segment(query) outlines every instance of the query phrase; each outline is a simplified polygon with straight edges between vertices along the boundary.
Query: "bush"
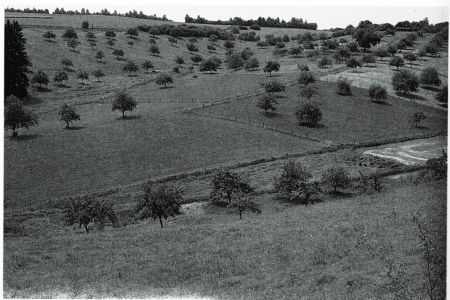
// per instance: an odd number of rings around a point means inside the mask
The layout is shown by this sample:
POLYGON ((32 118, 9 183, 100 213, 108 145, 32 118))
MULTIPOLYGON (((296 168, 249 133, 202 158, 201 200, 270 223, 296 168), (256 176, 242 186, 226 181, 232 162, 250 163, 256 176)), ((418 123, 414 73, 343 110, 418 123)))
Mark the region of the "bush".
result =
POLYGON ((254 24, 250 26, 250 29, 253 30, 261 30, 261 29, 260 25, 254 24))
POLYGON ((193 43, 188 43, 186 46, 187 49, 192 52, 197 52, 199 50, 197 46, 193 43))
POLYGON ((335 90, 337 94, 342 95, 350 95, 352 94, 351 87, 351 81, 346 78, 340 77, 337 82, 337 84, 335 90))
POLYGON ((336 192, 338 187, 339 188, 345 189, 350 186, 351 182, 348 171, 344 168, 340 166, 335 166, 328 169, 327 169, 325 173, 323 174, 322 179, 321 181, 324 186, 329 186, 334 188, 334 192, 336 192))
POLYGON ((173 72, 178 73, 179 73, 179 67, 174 67, 173 70, 173 72))
POLYGON ((85 196, 80 199, 76 200, 69 199, 67 203, 64 208, 65 218, 65 226, 72 225, 78 223, 80 228, 83 226, 88 234, 89 232, 88 224, 95 220, 96 222, 100 222, 101 225, 104 225, 108 219, 114 226, 117 222, 117 217, 113 208, 112 204, 99 200, 93 196, 85 196))
POLYGON ((307 101, 308 102, 302 102, 300 108, 296 111, 295 115, 296 115, 300 125, 304 124, 302 123, 316 124, 321 121, 323 115, 322 114, 319 103, 307 101))

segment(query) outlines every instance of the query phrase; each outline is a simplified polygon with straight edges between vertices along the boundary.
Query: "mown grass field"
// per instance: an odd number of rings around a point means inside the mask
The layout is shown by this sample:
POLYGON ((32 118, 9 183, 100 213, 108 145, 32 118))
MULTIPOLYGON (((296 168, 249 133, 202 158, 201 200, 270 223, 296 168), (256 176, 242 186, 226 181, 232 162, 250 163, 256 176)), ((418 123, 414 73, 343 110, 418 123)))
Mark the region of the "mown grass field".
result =
POLYGON ((157 222, 147 222, 85 234, 80 230, 62 229, 57 221, 58 217, 50 211, 35 214, 29 234, 21 237, 6 237, 4 245, 4 297, 128 298, 188 297, 218 299, 343 299, 369 299, 376 296, 388 299, 394 295, 389 289, 405 284, 404 292, 411 297, 425 299, 422 252, 418 238, 418 232, 412 220, 415 213, 420 212, 420 221, 426 224, 435 247, 444 255, 445 243, 446 217, 445 186, 438 182, 428 182, 413 186, 408 178, 388 185, 386 190, 378 194, 355 196, 345 199, 330 195, 323 198, 324 202, 307 207, 294 205, 272 195, 261 195, 256 200, 264 210, 260 216, 245 212, 241 222, 237 212, 206 204, 169 222, 161 229, 157 222), (387 273, 390 267, 393 275, 400 274, 399 285, 395 286, 387 273))
POLYGON ((298 85, 287 87, 286 92, 279 93, 277 111, 267 113, 257 106, 260 96, 235 100, 225 104, 211 106, 194 112, 211 116, 222 116, 247 122, 261 126, 280 129, 289 132, 293 131, 294 133, 336 143, 346 143, 356 141, 371 141, 420 134, 430 131, 438 131, 447 129, 447 113, 441 110, 390 97, 383 103, 379 104, 370 100, 367 90, 353 87, 351 96, 342 96, 335 93, 335 83, 320 81, 314 84, 319 90, 320 96, 311 99, 320 103, 323 116, 322 122, 314 126, 299 125, 295 113, 302 102, 308 100, 299 96, 302 86, 298 85), (423 111, 427 118, 418 129, 411 121, 411 115, 417 111, 423 111))

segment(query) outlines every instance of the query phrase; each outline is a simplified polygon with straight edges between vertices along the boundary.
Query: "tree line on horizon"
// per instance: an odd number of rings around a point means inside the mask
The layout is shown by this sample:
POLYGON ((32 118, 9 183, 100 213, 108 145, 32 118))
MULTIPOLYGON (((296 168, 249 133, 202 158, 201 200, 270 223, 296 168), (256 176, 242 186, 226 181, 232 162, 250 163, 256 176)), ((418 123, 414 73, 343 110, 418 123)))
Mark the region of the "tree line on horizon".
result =
POLYGON ((304 22, 303 19, 294 17, 289 21, 282 20, 281 21, 279 17, 275 18, 268 17, 266 20, 263 16, 255 20, 251 19, 249 20, 245 20, 239 17, 230 18, 228 21, 220 21, 222 20, 215 21, 211 21, 206 19, 199 16, 195 19, 186 14, 185 19, 185 23, 209 24, 218 25, 226 25, 247 26, 258 25, 262 27, 270 27, 291 28, 295 28, 317 30, 317 23, 308 23, 306 19, 304 22))

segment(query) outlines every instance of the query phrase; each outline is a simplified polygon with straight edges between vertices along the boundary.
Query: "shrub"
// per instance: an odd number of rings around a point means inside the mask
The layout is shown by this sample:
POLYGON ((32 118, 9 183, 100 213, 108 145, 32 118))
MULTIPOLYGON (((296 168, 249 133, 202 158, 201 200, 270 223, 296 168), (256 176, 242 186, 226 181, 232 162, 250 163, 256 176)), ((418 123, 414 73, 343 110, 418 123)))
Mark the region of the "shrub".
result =
POLYGON ((72 39, 77 39, 78 37, 76 32, 73 28, 69 28, 68 30, 67 28, 62 36, 63 38, 72 39))
POLYGON ((337 94, 342 95, 350 95, 352 94, 351 87, 351 83, 349 79, 342 77, 340 77, 337 82, 337 84, 335 90, 337 94))
POLYGON ((350 186, 351 182, 348 171, 344 168, 340 166, 333 166, 326 170, 322 177, 321 181, 324 186, 328 186, 334 188, 334 192, 336 192, 338 187, 339 188, 345 189, 350 186))
POLYGON ((250 29, 253 30, 261 30, 261 29, 260 25, 254 24, 250 26, 250 29))
POLYGON ((297 67, 301 72, 301 73, 310 71, 309 66, 305 64, 298 64, 297 67))
POLYGON ((304 124, 302 123, 316 124, 321 121, 322 117, 322 114, 319 103, 307 101, 308 102, 302 102, 300 108, 296 111, 295 115, 296 115, 300 125, 304 124))
POLYGON ((179 67, 174 67, 173 70, 173 72, 177 73, 181 72, 179 70, 179 67))
POLYGON ((262 84, 262 85, 266 91, 266 93, 272 93, 281 92, 285 91, 286 86, 282 83, 281 82, 276 80, 272 80, 272 81, 265 83, 262 84))
POLYGON ((197 46, 193 43, 188 43, 186 46, 189 51, 193 52, 197 52, 199 50, 197 46))

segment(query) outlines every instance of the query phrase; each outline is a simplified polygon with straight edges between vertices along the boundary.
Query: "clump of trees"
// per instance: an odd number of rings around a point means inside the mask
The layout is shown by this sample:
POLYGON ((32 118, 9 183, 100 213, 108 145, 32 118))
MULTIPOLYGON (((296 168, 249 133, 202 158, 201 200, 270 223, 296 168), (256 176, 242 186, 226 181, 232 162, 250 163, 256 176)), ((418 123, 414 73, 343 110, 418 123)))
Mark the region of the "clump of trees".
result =
POLYGON ((211 182, 211 189, 210 197, 211 201, 216 202, 225 200, 230 207, 236 207, 239 211, 240 219, 242 219, 242 213, 245 209, 250 208, 255 212, 255 203, 251 202, 254 191, 254 188, 238 174, 225 169, 219 168, 215 173, 211 182))
POLYGON ((112 111, 118 110, 122 112, 122 118, 125 118, 125 114, 124 116, 125 111, 132 111, 137 105, 137 101, 135 101, 131 95, 124 90, 123 90, 116 92, 112 105, 112 111))
POLYGON ((302 72, 297 79, 297 81, 299 84, 303 84, 305 87, 310 83, 315 83, 316 81, 315 76, 309 72, 302 72))
POLYGON ((163 224, 162 219, 167 220, 169 216, 174 217, 180 212, 182 197, 182 191, 177 189, 170 185, 165 183, 154 183, 149 181, 143 190, 143 195, 139 199, 136 208, 136 212, 140 219, 153 218, 154 220, 159 219, 161 228, 163 228, 163 224))
POLYGON ((272 80, 272 81, 264 83, 262 83, 262 85, 267 93, 273 94, 276 93, 285 91, 286 85, 281 82, 277 80, 272 80))
POLYGON ((63 104, 60 109, 58 113, 58 114, 60 117, 60 121, 64 121, 66 124, 66 129, 69 129, 70 127, 70 122, 80 120, 80 115, 76 112, 74 107, 70 105, 66 104, 63 104))
POLYGON ((18 137, 17 129, 22 128, 27 128, 38 125, 38 116, 25 108, 22 102, 14 95, 10 95, 9 97, 5 99, 4 116, 4 128, 13 130, 13 137, 18 137))
POLYGON ((103 226, 109 220, 114 226, 117 222, 117 217, 113 208, 112 204, 105 201, 99 201, 95 196, 89 195, 91 196, 85 196, 80 199, 70 199, 67 203, 64 208, 65 220, 65 226, 67 226, 75 224, 79 224, 79 227, 83 226, 88 234, 89 232, 88 225, 95 220, 95 221, 100 223, 103 226))

